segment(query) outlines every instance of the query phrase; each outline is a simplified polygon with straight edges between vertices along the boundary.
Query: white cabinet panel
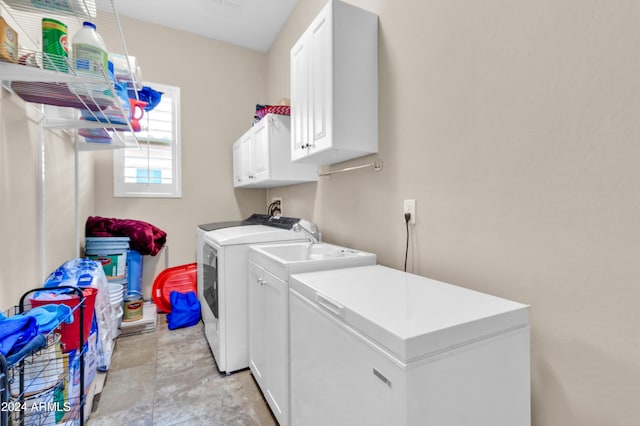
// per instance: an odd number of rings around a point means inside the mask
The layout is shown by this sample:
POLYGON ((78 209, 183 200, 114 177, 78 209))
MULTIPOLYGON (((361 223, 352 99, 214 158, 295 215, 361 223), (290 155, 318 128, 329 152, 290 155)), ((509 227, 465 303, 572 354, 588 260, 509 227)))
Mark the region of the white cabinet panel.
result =
POLYGON ((266 334, 267 342, 265 352, 266 363, 269 369, 267 380, 267 398, 280 424, 288 425, 288 401, 289 395, 288 391, 289 363, 288 336, 288 284, 266 271, 265 272, 266 289, 265 302, 267 314, 266 323, 266 334))
POLYGON ((240 186, 250 182, 251 178, 251 155, 252 133, 247 132, 233 145, 234 177, 234 186, 240 186))
POLYGON ((288 381, 289 377, 288 326, 288 284, 266 271, 261 267, 249 261, 249 366, 267 401, 280 425, 288 425, 289 405, 288 381))
POLYGON ((309 91, 306 82, 307 82, 309 69, 306 57, 308 55, 306 39, 300 39, 291 50, 291 103, 296 106, 297 113, 292 115, 292 130, 291 134, 292 152, 292 160, 302 157, 306 152, 305 150, 307 142, 308 128, 308 122, 307 118, 309 109, 309 91))
POLYGON ((310 30, 311 53, 310 58, 311 63, 309 81, 311 90, 310 99, 310 141, 309 152, 311 153, 331 147, 330 129, 331 125, 331 109, 333 98, 331 89, 332 85, 332 36, 331 27, 332 17, 330 13, 322 14, 321 19, 315 21, 310 30))
POLYGON ((268 119, 266 120, 262 120, 254 127, 252 147, 250 155, 251 157, 251 162, 252 176, 255 181, 262 181, 268 179, 269 171, 269 144, 270 142, 268 132, 268 119))
POLYGON ((266 386, 264 375, 265 355, 265 321, 266 315, 265 294, 263 280, 263 270, 250 261, 249 264, 248 293, 249 321, 249 365, 255 379, 261 387, 266 386))

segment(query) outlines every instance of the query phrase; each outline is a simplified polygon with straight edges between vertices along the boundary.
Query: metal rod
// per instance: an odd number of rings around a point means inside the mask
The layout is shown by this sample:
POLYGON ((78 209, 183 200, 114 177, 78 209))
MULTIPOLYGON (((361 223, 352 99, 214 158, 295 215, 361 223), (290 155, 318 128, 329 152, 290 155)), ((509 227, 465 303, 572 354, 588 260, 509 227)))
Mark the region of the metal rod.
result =
POLYGON ((80 257, 81 233, 80 222, 81 224, 80 213, 80 173, 79 152, 78 135, 77 133, 73 136, 75 137, 74 150, 74 202, 75 204, 74 209, 75 241, 75 254, 76 258, 80 257))
POLYGON ((37 167, 38 171, 38 228, 39 233, 38 237, 39 265, 38 275, 39 279, 45 279, 46 259, 46 165, 46 154, 44 128, 44 105, 40 105, 40 119, 38 125, 38 151, 37 155, 38 165, 37 167))
POLYGON ((352 171, 366 168, 373 167, 374 171, 378 171, 382 170, 383 166, 382 160, 377 160, 367 164, 357 166, 349 167, 341 169, 318 173, 319 176, 330 176, 334 174, 352 171))

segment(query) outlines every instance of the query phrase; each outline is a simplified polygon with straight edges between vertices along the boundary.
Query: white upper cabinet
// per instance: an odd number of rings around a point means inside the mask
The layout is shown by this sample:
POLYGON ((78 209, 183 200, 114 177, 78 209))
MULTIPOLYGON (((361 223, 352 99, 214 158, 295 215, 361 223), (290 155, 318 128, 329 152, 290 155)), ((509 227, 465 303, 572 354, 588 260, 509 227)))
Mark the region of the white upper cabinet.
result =
POLYGON ((318 180, 316 166, 311 164, 300 164, 292 163, 290 158, 291 120, 289 116, 273 114, 268 114, 238 139, 233 146, 234 187, 240 187, 263 188, 288 185, 318 180))
POLYGON ((320 165, 332 164, 374 153, 378 151, 378 17, 372 13, 337 0, 331 0, 323 9, 291 49, 291 112, 292 116, 291 157, 293 161, 314 163, 320 165))

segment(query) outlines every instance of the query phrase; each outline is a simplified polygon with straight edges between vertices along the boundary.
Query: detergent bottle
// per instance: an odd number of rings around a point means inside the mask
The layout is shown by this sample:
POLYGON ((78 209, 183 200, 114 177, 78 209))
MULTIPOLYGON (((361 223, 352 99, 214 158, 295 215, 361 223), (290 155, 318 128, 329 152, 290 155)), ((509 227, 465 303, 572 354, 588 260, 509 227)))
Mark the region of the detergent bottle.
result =
MULTIPOLYGON (((108 63, 108 54, 105 42, 101 36, 97 33, 95 24, 85 20, 82 28, 74 36, 72 40, 72 64, 77 75, 81 76, 92 77, 102 80, 107 77, 108 63)), ((93 95, 97 94, 109 97, 113 97, 105 79, 105 84, 87 84, 86 86, 89 90, 94 91, 93 95)))

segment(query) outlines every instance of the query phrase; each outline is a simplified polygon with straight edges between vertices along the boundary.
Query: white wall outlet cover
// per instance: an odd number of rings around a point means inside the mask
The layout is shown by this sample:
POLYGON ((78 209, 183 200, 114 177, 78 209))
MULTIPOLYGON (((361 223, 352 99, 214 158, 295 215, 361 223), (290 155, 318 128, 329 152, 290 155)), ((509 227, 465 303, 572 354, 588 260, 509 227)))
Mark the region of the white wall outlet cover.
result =
POLYGON ((283 211, 283 198, 281 197, 272 197, 270 206, 271 205, 278 204, 276 205, 278 206, 271 209, 275 211, 276 215, 281 216, 283 211))
POLYGON ((416 200, 414 199, 405 199, 403 203, 403 214, 408 212, 411 216, 410 217, 410 222, 408 223, 415 224, 416 222, 416 200))

